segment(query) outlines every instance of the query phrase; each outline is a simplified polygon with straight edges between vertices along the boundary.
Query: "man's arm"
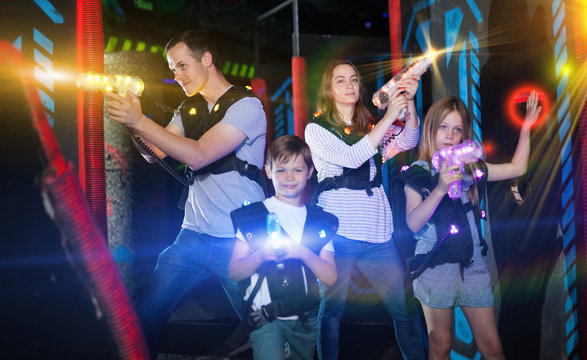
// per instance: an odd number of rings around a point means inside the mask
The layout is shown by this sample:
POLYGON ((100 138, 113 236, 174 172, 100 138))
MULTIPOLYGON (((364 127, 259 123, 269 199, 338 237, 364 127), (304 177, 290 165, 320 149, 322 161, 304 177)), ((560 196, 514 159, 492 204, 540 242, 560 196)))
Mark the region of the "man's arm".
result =
POLYGON ((188 138, 164 128, 147 117, 142 113, 140 101, 136 95, 129 93, 125 98, 112 93, 107 93, 107 109, 109 115, 113 120, 125 125, 130 128, 132 132, 156 147, 160 151, 172 157, 193 169, 197 170, 223 157, 236 149, 246 138, 245 133, 234 126, 220 122, 207 131, 198 141, 188 138))

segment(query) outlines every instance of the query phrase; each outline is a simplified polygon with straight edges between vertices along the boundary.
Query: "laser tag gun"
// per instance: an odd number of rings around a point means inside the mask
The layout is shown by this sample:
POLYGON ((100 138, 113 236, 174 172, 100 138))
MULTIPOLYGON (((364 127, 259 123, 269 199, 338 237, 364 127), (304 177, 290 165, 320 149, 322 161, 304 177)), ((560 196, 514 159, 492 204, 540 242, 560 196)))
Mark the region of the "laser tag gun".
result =
MULTIPOLYGON (((373 94, 372 101, 375 106, 382 110, 387 109, 390 94, 397 89, 398 85, 401 81, 414 75, 419 76, 425 73, 433 62, 436 54, 434 51, 429 51, 424 55, 414 60, 407 65, 389 81, 373 94)), ((398 119, 404 120, 407 109, 405 108, 401 110, 398 119)))
MULTIPOLYGON (((482 157, 483 151, 481 147, 477 142, 470 140, 466 140, 466 141, 451 147, 439 150, 433 155, 431 161, 436 170, 440 171, 442 165, 446 160, 446 166, 458 165, 459 167, 458 173, 463 173, 465 164, 476 162, 482 157)), ((448 194, 451 199, 461 198, 461 181, 456 181, 450 184, 448 194)), ((453 171, 452 173, 457 173, 457 171, 453 171)))
MULTIPOLYGON (((282 235, 281 231, 281 227, 278 219, 276 214, 272 212, 267 214, 266 222, 267 230, 267 240, 269 244, 276 254, 281 255, 286 255, 287 251, 282 235)), ((285 265, 281 262, 278 262, 276 267, 279 269, 283 269, 285 265)))
MULTIPOLYGON (((143 81, 139 77, 126 75, 109 75, 90 72, 85 73, 78 77, 77 82, 77 86, 84 90, 92 91, 115 92, 124 97, 129 91, 138 96, 141 96, 145 86, 143 81)), ((179 181, 184 187, 189 188, 189 183, 181 174, 176 171, 166 162, 161 158, 139 137, 135 136, 131 132, 131 135, 136 144, 143 149, 143 153, 147 154, 166 171, 179 181)))
POLYGON ((128 92, 131 92, 140 97, 144 89, 144 82, 139 77, 126 75, 111 75, 89 72, 81 75, 77 80, 77 86, 85 90, 103 91, 110 92, 115 92, 123 96, 128 92))

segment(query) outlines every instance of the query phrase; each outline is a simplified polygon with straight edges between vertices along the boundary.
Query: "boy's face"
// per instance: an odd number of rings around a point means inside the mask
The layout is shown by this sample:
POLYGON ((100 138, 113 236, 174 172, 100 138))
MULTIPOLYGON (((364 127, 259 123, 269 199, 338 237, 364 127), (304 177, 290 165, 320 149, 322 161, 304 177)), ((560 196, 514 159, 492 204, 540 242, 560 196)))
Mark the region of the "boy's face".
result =
POLYGON ((308 167, 302 156, 298 154, 294 158, 282 163, 277 163, 273 162, 271 168, 267 166, 265 168, 268 178, 272 180, 276 193, 275 197, 284 202, 294 206, 301 206, 301 196, 305 186, 313 171, 313 167, 308 168, 308 167))

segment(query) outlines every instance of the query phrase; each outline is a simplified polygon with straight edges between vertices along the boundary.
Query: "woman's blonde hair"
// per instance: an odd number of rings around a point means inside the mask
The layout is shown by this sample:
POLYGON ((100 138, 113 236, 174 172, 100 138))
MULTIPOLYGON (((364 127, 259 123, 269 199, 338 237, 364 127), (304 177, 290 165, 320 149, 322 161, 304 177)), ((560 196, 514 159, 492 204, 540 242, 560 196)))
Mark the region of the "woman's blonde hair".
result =
POLYGON ((335 68, 340 65, 348 65, 352 67, 359 81, 359 99, 355 105, 354 111, 351 123, 354 130, 361 135, 367 134, 372 120, 372 116, 365 106, 364 101, 365 92, 360 74, 355 66, 349 61, 340 59, 331 62, 326 67, 323 74, 319 91, 318 102, 318 110, 322 112, 328 122, 338 127, 345 127, 347 126, 343 120, 341 115, 336 106, 333 95, 332 89, 333 73, 335 68))
MULTIPOLYGON (((420 145, 419 159, 430 162, 436 150, 436 137, 441 124, 448 114, 454 111, 458 112, 461 117, 463 126, 462 141, 469 140, 473 140, 473 128, 469 112, 465 104, 460 98, 454 97, 445 97, 438 100, 430 107, 424 120, 421 140, 420 145)), ((476 181, 476 177, 472 176, 475 182, 467 192, 472 203, 479 206, 479 199, 476 181)), ((473 174, 475 169, 473 164, 467 164, 468 173, 473 174)))

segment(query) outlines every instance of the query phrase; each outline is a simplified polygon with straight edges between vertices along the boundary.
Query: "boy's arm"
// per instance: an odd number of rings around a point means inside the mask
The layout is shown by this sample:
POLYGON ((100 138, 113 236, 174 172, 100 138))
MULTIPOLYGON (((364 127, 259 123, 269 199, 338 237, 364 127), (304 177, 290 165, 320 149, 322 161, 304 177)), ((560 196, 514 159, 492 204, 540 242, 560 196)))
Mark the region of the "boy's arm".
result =
POLYGON ((335 282, 337 278, 337 272, 333 252, 323 248, 318 256, 304 246, 296 243, 292 241, 290 244, 288 253, 283 258, 296 258, 304 262, 319 280, 327 286, 332 286, 335 282))
POLYGON ((246 242, 236 239, 231 259, 229 265, 228 274, 230 278, 236 281, 240 281, 251 276, 262 263, 261 255, 259 257, 258 251, 251 253, 250 248, 246 242))
POLYGON ((243 240, 239 230, 238 232, 229 266, 228 274, 230 278, 236 281, 240 281, 249 277, 255 273, 261 264, 267 261, 277 260, 277 256, 267 244, 252 253, 248 244, 243 240))

